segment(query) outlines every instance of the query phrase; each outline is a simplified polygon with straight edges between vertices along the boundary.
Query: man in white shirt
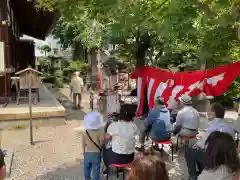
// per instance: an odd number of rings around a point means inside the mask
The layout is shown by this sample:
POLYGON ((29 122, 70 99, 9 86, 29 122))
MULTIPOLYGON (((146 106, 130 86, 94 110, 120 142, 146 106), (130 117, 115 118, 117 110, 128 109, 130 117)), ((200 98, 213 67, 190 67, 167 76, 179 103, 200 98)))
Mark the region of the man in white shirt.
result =
POLYGON ((80 108, 82 96, 81 95, 82 90, 84 86, 84 84, 82 78, 79 77, 80 72, 79 74, 79 72, 75 72, 75 76, 71 79, 71 85, 70 83, 71 90, 73 94, 73 100, 74 108, 80 108))
POLYGON ((175 127, 174 134, 179 134, 180 136, 189 137, 195 136, 197 135, 199 126, 200 118, 198 111, 194 108, 192 106, 192 102, 191 97, 185 94, 178 98, 183 106, 183 109, 179 111, 176 118, 176 122, 175 127))

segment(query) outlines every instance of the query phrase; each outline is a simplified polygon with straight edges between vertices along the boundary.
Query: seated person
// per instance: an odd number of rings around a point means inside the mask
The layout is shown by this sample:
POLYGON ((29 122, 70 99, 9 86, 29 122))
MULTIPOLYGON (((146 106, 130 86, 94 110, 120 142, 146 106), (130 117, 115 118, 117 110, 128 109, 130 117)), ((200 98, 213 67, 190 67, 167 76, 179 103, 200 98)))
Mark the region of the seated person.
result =
POLYGON ((128 104, 126 104, 121 107, 119 117, 117 122, 114 122, 110 124, 107 130, 107 134, 105 136, 105 140, 112 140, 112 150, 110 154, 109 155, 109 164, 126 164, 130 163, 134 160, 135 142, 135 137, 137 133, 138 129, 134 122, 133 123, 133 118, 135 115, 135 111, 131 111, 128 104))
MULTIPOLYGON (((108 173, 108 168, 107 168, 109 165, 109 153, 111 153, 112 149, 111 150, 112 146, 112 142, 111 139, 109 140, 105 140, 102 151, 103 161, 106 168, 104 172, 103 173, 104 175, 108 173)), ((108 119, 105 125, 104 129, 105 135, 107 132, 107 130, 110 125, 114 122, 117 122, 118 120, 118 118, 119 114, 117 113, 113 113, 108 119)))
MULTIPOLYGON (((190 178, 188 179, 193 180, 197 180, 198 175, 199 175, 205 166, 205 162, 206 158, 205 149, 206 148, 205 143, 211 133, 217 131, 223 132, 227 133, 233 137, 234 137, 235 134, 234 129, 230 124, 225 121, 224 122, 225 109, 222 105, 218 104, 213 104, 212 106, 211 104, 210 112, 208 112, 208 118, 211 122, 209 127, 205 133, 203 135, 196 143, 196 144, 191 147, 188 147, 185 152, 185 158, 187 165, 190 178), (198 170, 197 172, 197 168, 198 166, 198 170)), ((221 157, 221 155, 219 159, 223 158, 221 157)))
POLYGON ((0 180, 4 180, 6 175, 6 170, 4 158, 5 155, 3 151, 0 149, 0 180))
POLYGON ((180 102, 183 106, 183 109, 179 111, 176 118, 176 122, 173 133, 176 135, 177 134, 184 137, 190 137, 195 136, 198 134, 198 130, 199 126, 200 118, 198 111, 194 108, 193 109, 192 104, 191 97, 189 96, 184 94, 179 98, 180 102))
POLYGON ((207 140, 205 144, 207 148, 206 149, 206 156, 205 167, 201 174, 199 175, 198 180, 235 180, 233 179, 239 180, 240 178, 240 173, 239 175, 240 167, 240 163, 237 152, 235 142, 232 136, 227 133, 225 133, 216 131, 212 133, 211 133, 207 140))
POLYGON ((149 113, 144 123, 144 127, 140 132, 139 139, 139 143, 140 147, 136 147, 136 150, 143 151, 144 149, 144 143, 146 134, 154 141, 165 141, 170 139, 171 137, 172 125, 171 123, 169 110, 165 106, 163 98, 159 97, 157 97, 157 98, 155 101, 155 108, 149 112, 149 113))

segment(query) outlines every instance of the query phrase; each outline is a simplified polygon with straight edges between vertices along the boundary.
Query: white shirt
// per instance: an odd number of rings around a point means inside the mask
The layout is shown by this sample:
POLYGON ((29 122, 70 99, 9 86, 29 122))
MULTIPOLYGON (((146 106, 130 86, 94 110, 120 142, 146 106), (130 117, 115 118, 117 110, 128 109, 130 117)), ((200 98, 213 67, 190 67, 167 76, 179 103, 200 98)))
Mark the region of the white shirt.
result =
POLYGON ((176 126, 180 126, 181 124, 181 127, 191 129, 198 130, 199 127, 200 117, 196 109, 195 109, 191 106, 185 106, 183 109, 178 112, 176 119, 176 126))
POLYGON ((137 133, 138 129, 136 125, 132 122, 128 122, 118 121, 119 122, 115 122, 110 125, 107 130, 107 133, 112 136, 112 151, 119 154, 132 154, 135 150, 135 137, 137 133))
POLYGON ((78 77, 80 76, 77 76, 73 77, 71 81, 71 85, 70 85, 72 89, 72 92, 75 93, 81 93, 81 91, 84 85, 82 78, 78 77))

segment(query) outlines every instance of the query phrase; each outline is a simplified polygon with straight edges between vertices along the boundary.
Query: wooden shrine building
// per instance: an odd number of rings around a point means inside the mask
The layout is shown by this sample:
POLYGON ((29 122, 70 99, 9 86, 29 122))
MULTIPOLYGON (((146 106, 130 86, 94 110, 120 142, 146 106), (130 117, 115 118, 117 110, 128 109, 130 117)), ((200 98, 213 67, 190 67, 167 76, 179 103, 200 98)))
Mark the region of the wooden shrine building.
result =
POLYGON ((52 26, 56 21, 59 16, 59 14, 55 12, 47 12, 35 9, 35 0, 0 0, 0 102, 1 102, 11 97, 11 82, 10 78, 14 73, 18 71, 26 68, 30 65, 35 68, 35 60, 34 45, 33 41, 25 40, 20 40, 20 38, 23 34, 39 39, 44 40, 50 31, 52 26))

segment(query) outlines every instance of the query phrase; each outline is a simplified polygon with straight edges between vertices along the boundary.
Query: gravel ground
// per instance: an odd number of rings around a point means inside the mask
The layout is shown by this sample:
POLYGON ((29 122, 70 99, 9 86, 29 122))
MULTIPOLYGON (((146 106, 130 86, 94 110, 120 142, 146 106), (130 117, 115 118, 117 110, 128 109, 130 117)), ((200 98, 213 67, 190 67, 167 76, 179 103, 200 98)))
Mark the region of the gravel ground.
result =
MULTIPOLYGON (((66 125, 55 127, 42 127, 34 130, 34 139, 36 143, 35 146, 28 145, 29 137, 29 131, 28 129, 17 131, 3 131, 3 140, 2 145, 5 149, 8 148, 14 148, 14 158, 13 160, 11 176, 8 180, 78 180, 83 179, 82 154, 79 145, 80 139, 76 135, 72 129, 76 127, 82 122, 80 121, 69 121, 66 125)), ((176 155, 174 155, 174 162, 170 161, 168 156, 164 155, 169 171, 172 180, 178 180, 184 175, 182 175, 186 168, 184 169, 181 167, 185 167, 183 158, 176 155)), ((116 179, 114 175, 111 179, 116 179)))

